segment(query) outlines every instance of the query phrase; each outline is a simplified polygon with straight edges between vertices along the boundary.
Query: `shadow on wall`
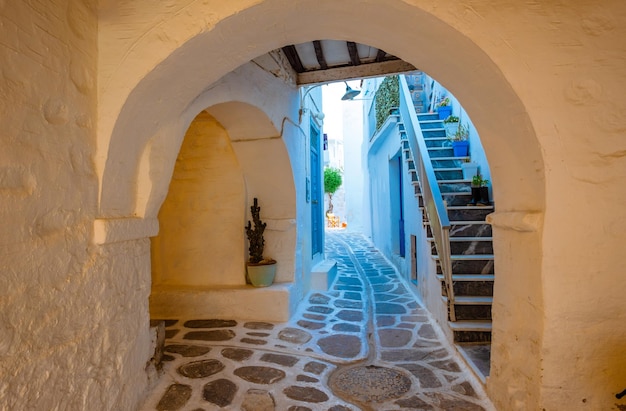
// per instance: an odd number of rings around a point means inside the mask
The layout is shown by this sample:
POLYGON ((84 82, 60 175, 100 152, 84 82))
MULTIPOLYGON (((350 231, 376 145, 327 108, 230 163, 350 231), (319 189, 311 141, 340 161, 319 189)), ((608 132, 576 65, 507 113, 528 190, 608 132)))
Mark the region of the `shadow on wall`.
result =
POLYGON ((183 285, 212 287, 219 286, 241 286, 245 284, 245 277, 242 272, 242 263, 244 255, 243 217, 245 213, 245 191, 244 178, 226 129, 213 117, 204 110, 193 121, 188 129, 178 156, 167 196, 159 212, 160 231, 158 236, 152 239, 153 284, 183 285))

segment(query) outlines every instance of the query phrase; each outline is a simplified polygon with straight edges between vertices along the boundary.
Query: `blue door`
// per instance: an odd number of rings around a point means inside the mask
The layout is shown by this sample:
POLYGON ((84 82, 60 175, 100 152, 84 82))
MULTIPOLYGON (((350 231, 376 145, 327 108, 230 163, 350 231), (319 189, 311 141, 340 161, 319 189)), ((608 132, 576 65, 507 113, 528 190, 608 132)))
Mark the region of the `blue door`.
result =
POLYGON ((323 232, 323 224, 322 220, 323 210, 321 174, 320 149, 320 131, 311 123, 310 132, 310 155, 311 177, 311 212, 312 218, 311 223, 312 233, 312 256, 322 252, 323 232))
POLYGON ((404 207, 403 200, 404 196, 403 185, 403 169, 402 158, 398 156, 398 178, 399 188, 398 192, 399 198, 399 219, 398 224, 399 230, 398 234, 399 240, 399 253, 400 257, 405 257, 405 235, 404 212, 404 207))

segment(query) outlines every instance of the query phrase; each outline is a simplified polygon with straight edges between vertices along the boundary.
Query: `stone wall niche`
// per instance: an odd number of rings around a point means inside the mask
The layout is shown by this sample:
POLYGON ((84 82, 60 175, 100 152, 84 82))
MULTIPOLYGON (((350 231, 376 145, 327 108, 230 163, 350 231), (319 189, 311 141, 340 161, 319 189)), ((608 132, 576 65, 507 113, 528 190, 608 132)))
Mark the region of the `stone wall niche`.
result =
POLYGON ((159 233, 151 243, 152 278, 153 282, 150 300, 151 318, 203 318, 212 317, 275 321, 284 321, 289 318, 292 305, 293 270, 288 269, 293 263, 293 249, 286 246, 290 258, 281 258, 281 247, 269 246, 265 250, 281 262, 283 274, 277 276, 276 283, 266 288, 255 288, 245 283, 245 266, 247 246, 244 229, 251 196, 258 196, 263 202, 263 218, 268 221, 267 242, 294 244, 295 230, 290 225, 286 230, 276 222, 291 221, 289 213, 282 210, 293 191, 286 190, 278 196, 272 184, 291 174, 290 164, 277 153, 286 154, 282 141, 265 115, 251 105, 232 102, 215 105, 197 115, 188 127, 175 163, 167 194, 158 214, 159 233), (255 155, 251 158, 245 147, 249 145, 255 155), (272 158, 273 168, 264 163, 272 158))
POLYGON ((221 286, 241 286, 246 284, 242 269, 244 254, 244 239, 242 227, 245 203, 245 188, 242 174, 225 129, 211 116, 203 111, 193 121, 188 129, 178 156, 167 196, 159 212, 160 233, 152 241, 152 261, 153 283, 157 285, 200 286, 212 287, 221 286))

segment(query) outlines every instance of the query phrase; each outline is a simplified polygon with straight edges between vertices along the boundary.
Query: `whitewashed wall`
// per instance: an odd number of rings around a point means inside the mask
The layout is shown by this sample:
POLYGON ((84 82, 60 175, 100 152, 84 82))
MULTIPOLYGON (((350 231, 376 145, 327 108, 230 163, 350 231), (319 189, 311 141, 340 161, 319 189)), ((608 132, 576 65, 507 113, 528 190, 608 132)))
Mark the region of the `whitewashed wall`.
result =
MULTIPOLYGON (((529 4, 513 0, 436 3, 425 0, 378 0, 364 4, 360 0, 166 1, 103 2, 51 0, 37 3, 0 1, 2 73, 1 81, 2 157, 0 211, 3 215, 0 338, 0 402, 7 409, 134 409, 146 385, 143 368, 148 355, 149 238, 158 231, 154 220, 166 195, 172 168, 149 170, 150 158, 172 165, 185 130, 193 117, 210 104, 195 105, 198 97, 219 79, 257 56, 287 44, 323 38, 348 39, 383 49, 434 75, 463 102, 484 142, 499 209, 493 220, 498 279, 495 285, 492 372, 486 387, 500 409, 615 409, 626 404, 614 398, 626 381, 624 313, 626 309, 621 252, 626 226, 626 191, 621 188, 626 169, 623 113, 625 108, 623 66, 626 53, 626 4, 620 1, 529 4)), ((284 102, 269 88, 261 90, 270 103, 263 108, 280 135, 299 134, 285 118, 297 119, 297 95, 284 102)), ((295 224, 306 221, 306 211, 301 206, 303 172, 293 169, 295 224)), ((283 138, 292 165, 303 146, 298 138, 283 138)), ((302 275, 297 262, 307 246, 305 237, 296 237, 295 276, 302 275)))

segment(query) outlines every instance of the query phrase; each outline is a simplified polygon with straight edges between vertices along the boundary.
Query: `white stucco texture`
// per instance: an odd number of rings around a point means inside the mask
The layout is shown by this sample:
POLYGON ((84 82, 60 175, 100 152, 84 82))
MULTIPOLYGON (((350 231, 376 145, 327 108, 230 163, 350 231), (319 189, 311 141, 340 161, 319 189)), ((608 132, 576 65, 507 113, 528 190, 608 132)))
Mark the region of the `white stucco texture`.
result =
MULTIPOLYGON (((616 336, 618 320, 606 313, 624 311, 619 287, 612 287, 621 266, 606 241, 605 228, 611 227, 613 241, 620 241, 623 192, 612 188, 611 182, 623 173, 624 166, 619 145, 621 95, 617 94, 621 61, 613 56, 624 48, 618 42, 623 25, 617 23, 625 7, 614 1, 600 7, 581 3, 532 7, 510 1, 481 5, 460 2, 444 6, 424 1, 370 1, 365 8, 360 2, 304 2, 260 1, 249 7, 237 1, 209 9, 209 4, 187 3, 185 12, 164 19, 166 5, 149 8, 139 21, 158 20, 148 31, 135 25, 136 35, 119 41, 114 19, 102 27, 100 46, 108 64, 99 74, 103 80, 99 148, 112 147, 127 131, 120 127, 131 117, 145 135, 150 135, 154 118, 176 117, 176 106, 182 107, 198 89, 203 89, 248 59, 280 46, 320 38, 348 39, 382 48, 435 76, 462 101, 482 137, 497 191, 494 195, 499 212, 543 214, 536 231, 520 233, 506 225, 494 225, 498 276, 494 306, 494 334, 493 373, 487 385, 496 403, 514 409, 562 406, 563 399, 584 396, 607 406, 613 403, 609 381, 625 373, 621 367, 606 364, 605 355, 614 358, 614 348, 593 349, 586 343, 568 341, 569 353, 588 359, 584 378, 575 362, 567 362, 559 354, 567 335, 593 324, 600 338, 616 336), (150 97, 149 89, 171 96, 166 105, 150 97), (597 208, 602 206, 604 223, 580 217, 597 214, 597 208), (598 312, 594 299, 602 299, 605 310, 598 312), (183 73, 203 72, 201 79, 183 73), (586 251, 593 243, 597 258, 586 251), (583 232, 586 241, 571 241, 583 232), (131 69, 128 73, 116 68, 121 64, 131 69), (162 33, 174 33, 161 42, 162 33), (581 199, 583 187, 590 196, 581 199)), ((134 180, 127 174, 112 172, 116 186, 123 188, 134 180)), ((116 150, 102 157, 115 164, 116 150)), ((134 20, 131 13, 120 17, 127 25, 134 20)), ((104 170, 103 190, 107 185, 108 167, 104 170)), ((108 201, 102 190, 102 205, 108 201)))
POLYGON ((152 262, 153 284, 214 286, 231 285, 245 285, 245 278, 242 272, 242 263, 245 259, 243 227, 242 223, 245 210, 245 194, 244 179, 231 145, 229 137, 222 126, 206 112, 202 112, 192 122, 181 147, 167 197, 159 213, 160 229, 159 235, 152 240, 152 262))
POLYGON ((0 135, 0 262, 0 409, 13 410, 40 409, 133 409, 148 385, 144 367, 149 356, 148 303, 150 273, 148 239, 102 247, 93 246, 91 239, 97 210, 98 178, 93 161, 96 151, 97 99, 96 93, 98 17, 96 1, 51 1, 40 3, 0 1, 0 121, 2 128, 0 135))
MULTIPOLYGON (((288 73, 269 70, 249 60, 285 45, 320 39, 350 40, 378 47, 401 58, 438 79, 463 104, 481 136, 491 169, 497 213, 493 218, 496 265, 492 373, 485 386, 493 402, 502 410, 609 410, 623 408, 626 403, 615 398, 626 382, 626 304, 622 252, 626 232, 624 176, 626 172, 625 110, 626 3, 620 0, 527 3, 515 0, 435 2, 424 0, 248 0, 84 1, 53 0, 38 2, 0 0, 0 123, 0 197, 2 269, 0 287, 0 408, 136 410, 147 388, 146 363, 150 357, 148 297, 151 289, 151 255, 148 237, 156 234, 159 213, 166 200, 184 137, 194 118, 205 109, 227 133, 244 181, 244 209, 258 196, 271 229, 268 252, 279 261, 279 287, 287 287, 289 308, 303 295, 310 265, 310 210, 305 201, 307 131, 298 121, 299 97, 288 73), (258 140, 233 140, 242 124, 232 125, 210 107, 232 102, 254 106, 275 131, 258 140), (259 150, 262 142, 276 156, 244 165, 244 158, 259 150), (531 219, 531 230, 516 229, 531 219)), ((244 296, 232 302, 241 306, 244 296)))
MULTIPOLYGON (((290 159, 283 139, 265 112, 250 104, 237 101, 214 103, 233 96, 222 90, 251 90, 269 75, 250 63, 223 78, 201 101, 211 105, 191 122, 181 146, 164 203, 159 213, 160 233, 152 242, 153 285, 150 308, 152 315, 162 318, 221 317, 235 316, 246 319, 284 321, 288 319, 308 285, 295 276, 297 268, 295 247, 297 234, 294 209, 295 195, 290 159), (268 225, 264 234, 266 243, 264 255, 278 260, 275 283, 284 285, 253 292, 245 280, 245 265, 248 255, 244 226, 251 217, 249 210, 254 198, 259 198, 262 220, 268 225), (240 299, 245 300, 245 304, 233 304, 240 299)), ((266 96, 241 93, 250 101, 264 100, 266 96)), ((285 139, 303 137, 286 133, 285 139)), ((288 93, 294 91, 287 86, 283 91, 288 93)))

